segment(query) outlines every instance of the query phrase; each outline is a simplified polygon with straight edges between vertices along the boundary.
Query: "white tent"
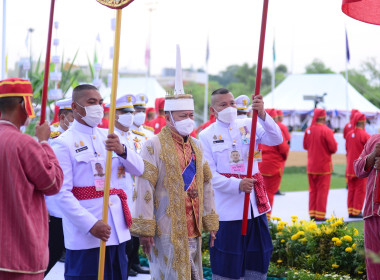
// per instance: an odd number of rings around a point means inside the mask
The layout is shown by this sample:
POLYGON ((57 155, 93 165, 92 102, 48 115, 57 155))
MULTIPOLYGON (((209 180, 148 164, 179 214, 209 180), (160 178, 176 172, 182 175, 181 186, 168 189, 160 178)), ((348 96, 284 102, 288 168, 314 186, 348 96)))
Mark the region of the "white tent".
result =
MULTIPOLYGON (((296 74, 288 77, 270 93, 264 97, 265 106, 285 110, 306 112, 314 109, 314 102, 311 100, 304 100, 304 95, 316 95, 321 96, 325 93, 327 94, 324 98, 324 102, 318 107, 322 107, 327 111, 332 111, 336 110, 346 112, 346 81, 342 75, 338 74, 296 74)), ((349 113, 353 109, 357 109, 363 113, 379 113, 379 109, 371 103, 349 84, 347 85, 348 97, 348 109, 349 113)))
MULTIPOLYGON (((132 94, 145 93, 148 97, 148 102, 147 107, 154 107, 156 97, 164 97, 166 93, 163 87, 159 84, 155 78, 151 77, 123 77, 118 79, 117 98, 122 96, 126 94, 132 94)), ((110 102, 111 88, 105 88, 100 90, 106 104, 110 102)))
MULTIPOLYGON (((347 84, 345 78, 340 74, 296 74, 288 77, 270 93, 264 97, 265 107, 280 109, 284 111, 284 115, 291 117, 284 120, 290 125, 299 125, 301 121, 299 117, 306 114, 310 116, 313 110, 315 105, 313 100, 305 100, 303 96, 324 96, 323 101, 318 104, 318 108, 324 108, 327 112, 330 118, 334 128, 342 128, 346 122, 346 115, 350 113, 351 109, 357 109, 369 117, 376 118, 379 113, 379 109, 370 102, 349 84, 347 84), (348 94, 348 104, 346 104, 346 97, 348 94)), ((305 120, 310 123, 310 117, 305 120)))

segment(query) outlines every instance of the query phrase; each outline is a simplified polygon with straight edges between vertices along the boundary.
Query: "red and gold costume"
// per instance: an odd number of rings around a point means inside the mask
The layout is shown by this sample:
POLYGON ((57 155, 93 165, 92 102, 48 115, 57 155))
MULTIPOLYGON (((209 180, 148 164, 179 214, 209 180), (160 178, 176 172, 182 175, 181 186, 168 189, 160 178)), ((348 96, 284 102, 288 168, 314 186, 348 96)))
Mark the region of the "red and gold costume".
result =
MULTIPOLYGON (((259 162, 259 169, 264 179, 264 183, 267 193, 270 204, 273 210, 273 202, 275 193, 279 190, 280 185, 283 173, 283 169, 288 155, 289 150, 289 146, 287 142, 283 133, 282 134, 283 138, 283 142, 279 145, 273 146, 269 146, 260 144, 258 148, 262 150, 262 162, 259 162)), ((277 113, 275 109, 266 109, 267 113, 275 120, 277 113)))
POLYGON ((307 170, 309 182, 309 213, 310 217, 314 217, 317 219, 324 219, 326 214, 327 199, 330 186, 331 174, 333 170, 331 155, 337 151, 337 143, 333 135, 333 131, 324 124, 316 122, 319 119, 326 118, 326 111, 322 109, 315 109, 311 126, 306 129, 304 134, 303 145, 304 149, 308 152, 307 170))
POLYGON ((153 119, 149 121, 148 120, 148 116, 150 112, 154 112, 155 110, 154 108, 150 107, 149 106, 146 110, 146 116, 144 124, 145 125, 153 128, 153 127, 152 123, 153 119))
POLYGON ((155 106, 157 117, 150 122, 150 126, 154 128, 154 134, 158 134, 161 130, 166 124, 165 116, 159 115, 159 111, 164 109, 165 99, 163 98, 157 98, 155 101, 155 106))
MULTIPOLYGON (((280 128, 286 141, 289 143, 290 143, 290 141, 291 137, 287 126, 280 121, 278 121, 277 124, 280 128)), ((283 114, 282 110, 276 110, 277 112, 277 116, 283 116, 283 114)))
MULTIPOLYGON (((11 122, 1 119, 0 125, 0 235, 2 243, 0 251, 0 279, 15 279, 42 280, 48 264, 49 255, 48 244, 48 215, 45 202, 44 195, 52 195, 57 193, 61 187, 63 180, 63 173, 53 151, 47 142, 39 143, 27 134, 22 134, 18 128, 11 122)), ((18 79, 7 79, 0 82, 0 99, 4 97, 23 97, 28 116, 32 118, 34 114, 30 98, 33 94, 32 87, 29 81, 18 79)))
POLYGON ((353 163, 360 155, 366 143, 370 136, 363 128, 356 127, 358 122, 365 122, 365 115, 357 111, 352 120, 352 124, 354 128, 347 133, 346 138, 347 162, 346 171, 346 175, 348 187, 348 196, 347 200, 348 212, 351 215, 359 215, 363 207, 365 197, 367 178, 358 178, 354 171, 353 163))
POLYGON ((353 118, 355 114, 359 112, 357 109, 352 109, 350 117, 350 122, 346 124, 343 130, 343 136, 345 140, 346 138, 346 137, 349 131, 353 129, 354 127, 354 125, 352 123, 353 118))
POLYGON ((198 134, 203 130, 207 128, 209 126, 216 121, 216 119, 214 115, 212 114, 210 114, 210 117, 208 121, 201 125, 195 130, 196 134, 198 134))

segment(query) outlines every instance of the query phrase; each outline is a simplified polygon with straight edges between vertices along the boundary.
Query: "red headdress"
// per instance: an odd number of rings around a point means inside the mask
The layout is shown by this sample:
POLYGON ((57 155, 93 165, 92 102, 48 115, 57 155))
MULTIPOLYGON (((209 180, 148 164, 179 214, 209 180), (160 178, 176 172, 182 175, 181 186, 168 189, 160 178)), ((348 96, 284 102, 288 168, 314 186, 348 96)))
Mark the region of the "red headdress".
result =
POLYGON ((33 90, 30 81, 18 78, 9 78, 11 79, 7 79, 0 81, 0 98, 5 97, 23 97, 26 111, 29 118, 34 118, 35 114, 32 103, 33 90))

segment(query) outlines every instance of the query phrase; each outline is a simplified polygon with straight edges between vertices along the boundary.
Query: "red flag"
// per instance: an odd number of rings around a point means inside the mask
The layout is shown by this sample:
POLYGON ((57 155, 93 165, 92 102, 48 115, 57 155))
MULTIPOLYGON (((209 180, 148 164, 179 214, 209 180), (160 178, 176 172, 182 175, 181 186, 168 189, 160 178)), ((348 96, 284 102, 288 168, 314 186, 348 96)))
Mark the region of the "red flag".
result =
POLYGON ((376 0, 342 0, 342 12, 351 17, 360 21, 376 25, 380 25, 380 1, 376 0))

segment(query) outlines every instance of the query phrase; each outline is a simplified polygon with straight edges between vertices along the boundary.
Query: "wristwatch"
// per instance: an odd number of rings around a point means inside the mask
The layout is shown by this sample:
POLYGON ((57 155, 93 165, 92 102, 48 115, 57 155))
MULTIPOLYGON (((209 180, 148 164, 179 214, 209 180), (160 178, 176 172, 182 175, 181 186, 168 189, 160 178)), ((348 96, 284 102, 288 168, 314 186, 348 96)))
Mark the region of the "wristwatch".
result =
POLYGON ((126 146, 123 144, 122 143, 123 149, 123 153, 117 155, 124 158, 125 159, 126 159, 127 153, 126 146))

